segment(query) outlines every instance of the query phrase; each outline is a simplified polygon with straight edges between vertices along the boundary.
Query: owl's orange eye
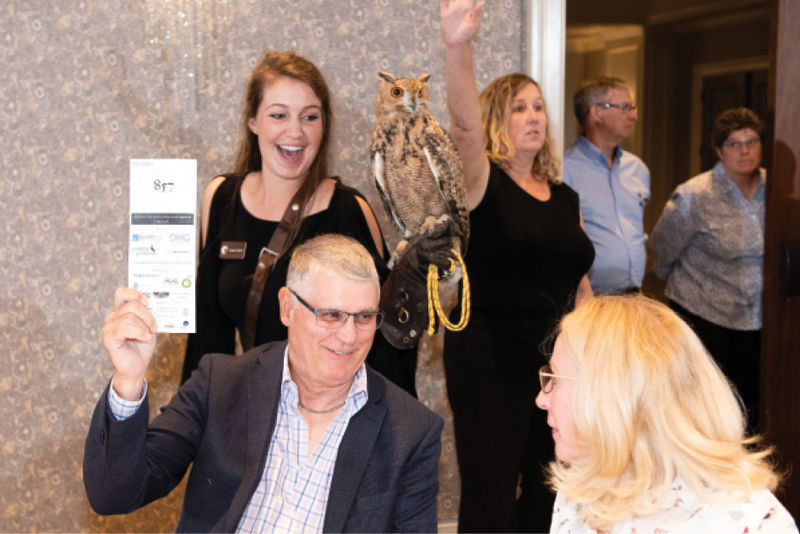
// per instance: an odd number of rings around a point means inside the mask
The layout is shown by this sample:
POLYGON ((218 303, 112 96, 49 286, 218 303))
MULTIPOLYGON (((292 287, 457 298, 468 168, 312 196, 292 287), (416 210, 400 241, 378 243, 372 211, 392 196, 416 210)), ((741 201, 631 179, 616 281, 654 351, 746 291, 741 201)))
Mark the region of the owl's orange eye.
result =
POLYGON ((402 97, 404 93, 403 89, 399 87, 392 87, 392 88, 390 92, 391 96, 398 98, 402 97))

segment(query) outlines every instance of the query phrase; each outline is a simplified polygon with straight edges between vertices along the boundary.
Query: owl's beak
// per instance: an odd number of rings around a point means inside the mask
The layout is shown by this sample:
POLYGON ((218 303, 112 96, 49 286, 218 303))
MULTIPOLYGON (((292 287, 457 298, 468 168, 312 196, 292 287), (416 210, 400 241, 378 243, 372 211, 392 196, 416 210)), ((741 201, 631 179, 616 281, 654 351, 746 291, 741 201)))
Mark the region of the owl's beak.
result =
POLYGON ((417 100, 415 97, 411 97, 406 104, 407 109, 412 112, 415 112, 417 107, 417 100))

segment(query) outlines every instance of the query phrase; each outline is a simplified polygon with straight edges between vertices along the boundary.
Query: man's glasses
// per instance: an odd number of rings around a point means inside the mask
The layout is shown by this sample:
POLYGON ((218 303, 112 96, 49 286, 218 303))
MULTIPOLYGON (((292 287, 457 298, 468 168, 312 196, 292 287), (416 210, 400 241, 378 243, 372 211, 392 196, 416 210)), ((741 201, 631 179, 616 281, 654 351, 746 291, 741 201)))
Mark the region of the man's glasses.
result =
POLYGON ((597 105, 602 107, 606 109, 610 108, 614 108, 626 112, 631 112, 636 110, 636 105, 628 103, 616 104, 608 102, 598 103, 597 105))
POLYGON ((735 140, 729 140, 722 143, 722 147, 731 148, 739 152, 743 147, 752 148, 761 141, 758 137, 754 137, 743 141, 735 140))
POLYGON ((335 309, 319 309, 312 306, 293 290, 288 288, 298 301, 314 314, 317 325, 323 328, 330 329, 336 329, 340 328, 345 324, 349 317, 353 317, 355 327, 359 330, 364 331, 374 330, 378 328, 382 322, 383 317, 383 313, 379 311, 348 312, 335 309))
POLYGON ((542 392, 546 394, 550 393, 555 387, 557 379, 562 379, 575 380, 575 377, 569 377, 552 373, 552 368, 548 365, 543 365, 539 370, 539 379, 542 392))

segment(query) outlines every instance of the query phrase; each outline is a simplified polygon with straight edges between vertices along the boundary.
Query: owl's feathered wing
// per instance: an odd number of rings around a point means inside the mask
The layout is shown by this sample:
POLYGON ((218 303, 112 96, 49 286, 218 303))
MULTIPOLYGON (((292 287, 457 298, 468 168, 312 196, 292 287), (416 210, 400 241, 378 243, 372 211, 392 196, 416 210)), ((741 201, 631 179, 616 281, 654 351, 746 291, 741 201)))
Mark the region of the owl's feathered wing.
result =
POLYGON ((377 123, 371 144, 373 178, 384 205, 394 225, 406 237, 418 231, 427 216, 449 215, 459 230, 465 245, 469 235, 469 219, 463 182, 460 158, 451 137, 429 113, 422 113, 409 117, 399 117, 396 121, 377 123))
POLYGON ((425 154, 432 174, 435 179, 452 218, 462 235, 464 248, 469 237, 470 227, 465 188, 464 189, 461 159, 450 133, 443 129, 439 123, 434 120, 435 126, 427 130, 425 134, 425 154))
POLYGON ((405 236, 407 232, 406 226, 394 206, 385 173, 385 167, 384 152, 380 149, 381 143, 373 139, 372 145, 378 145, 378 149, 371 146, 373 179, 382 202, 385 209, 388 214, 393 225, 401 235, 405 236))

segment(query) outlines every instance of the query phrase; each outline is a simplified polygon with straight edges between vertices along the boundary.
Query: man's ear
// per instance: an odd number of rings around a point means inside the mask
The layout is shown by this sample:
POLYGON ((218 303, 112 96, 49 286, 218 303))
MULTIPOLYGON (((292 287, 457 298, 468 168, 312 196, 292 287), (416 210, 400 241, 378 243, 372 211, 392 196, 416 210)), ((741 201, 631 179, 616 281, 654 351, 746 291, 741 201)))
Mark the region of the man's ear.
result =
POLYGON ((290 326, 291 318, 291 313, 293 309, 292 295, 288 288, 284 286, 279 291, 278 296, 281 322, 288 328, 290 326))
POLYGON ((601 118, 601 112, 602 108, 598 105, 590 105, 589 108, 589 112, 587 118, 587 123, 592 122, 590 123, 595 124, 599 122, 601 118))
POLYGON ((722 152, 720 148, 716 147, 714 147, 714 150, 719 160, 722 160, 722 152))

